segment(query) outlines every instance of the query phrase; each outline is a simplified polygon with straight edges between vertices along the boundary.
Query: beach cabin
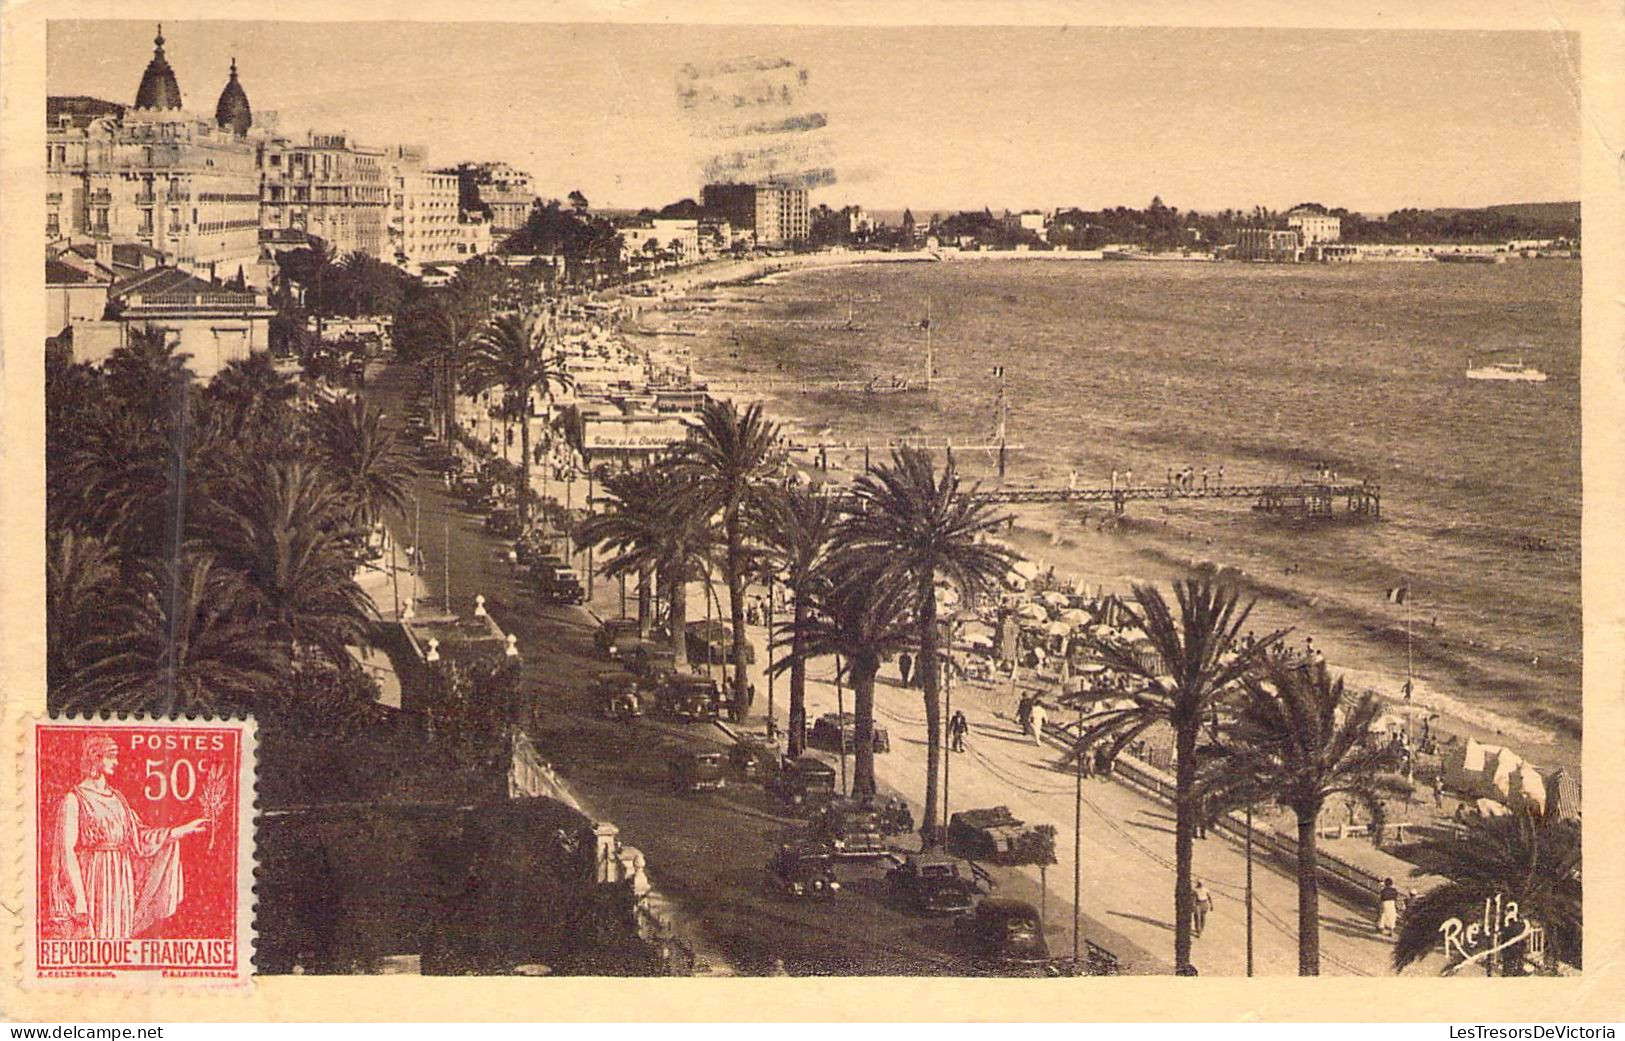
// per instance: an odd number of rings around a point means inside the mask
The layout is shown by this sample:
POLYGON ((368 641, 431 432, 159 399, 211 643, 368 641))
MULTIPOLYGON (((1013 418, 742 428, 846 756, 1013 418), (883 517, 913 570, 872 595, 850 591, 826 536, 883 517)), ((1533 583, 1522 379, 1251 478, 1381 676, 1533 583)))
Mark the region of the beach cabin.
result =
POLYGON ((1443 765, 1444 780, 1447 787, 1465 793, 1477 792, 1483 786, 1484 772, 1490 751, 1499 751, 1479 743, 1476 739, 1469 737, 1464 744, 1452 749, 1447 753, 1443 765))
POLYGON ((1520 756, 1507 747, 1491 749, 1484 773, 1486 783, 1495 795, 1505 798, 1510 796, 1512 788, 1512 777, 1524 764, 1520 756))
POLYGON ((1578 783, 1566 769, 1558 768, 1547 775, 1545 809, 1549 818, 1556 820, 1565 820, 1578 822, 1580 818, 1580 791, 1578 783))

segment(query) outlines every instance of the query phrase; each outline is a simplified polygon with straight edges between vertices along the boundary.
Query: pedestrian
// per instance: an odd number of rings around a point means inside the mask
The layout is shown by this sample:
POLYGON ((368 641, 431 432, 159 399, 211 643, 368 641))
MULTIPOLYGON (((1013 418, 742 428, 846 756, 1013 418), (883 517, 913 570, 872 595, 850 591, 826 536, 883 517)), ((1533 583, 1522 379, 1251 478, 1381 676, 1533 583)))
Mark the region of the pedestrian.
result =
POLYGON ((516 548, 511 547, 507 552, 507 556, 511 574, 517 574, 519 562, 516 548))
POLYGON ((1203 467, 1201 473, 1202 489, 1205 493, 1209 488, 1209 471, 1207 467, 1203 467))
POLYGON ((1223 465, 1220 465, 1217 469, 1217 473, 1216 475, 1218 487, 1222 488, 1223 486, 1225 469, 1223 465))
POLYGON ((1444 789, 1441 773, 1435 774, 1432 783, 1432 788, 1435 807, 1436 810, 1442 810, 1443 805, 1444 789))
POLYGON ((1029 715, 1032 732, 1033 741, 1035 745, 1041 744, 1043 730, 1046 720, 1046 711, 1042 702, 1035 697, 1029 715))
POLYGON ((1207 836, 1206 832, 1208 815, 1207 808, 1207 802, 1205 798, 1198 797, 1195 802, 1195 811, 1193 825, 1193 838, 1205 840, 1207 836))
POLYGON ((909 684, 912 666, 912 661, 911 656, 906 652, 902 652, 899 657, 899 666, 902 684, 906 688, 909 684))
POLYGON ((1397 925, 1399 892, 1390 876, 1384 880, 1384 884, 1379 894, 1379 902, 1380 906, 1377 923, 1377 931, 1382 935, 1394 935, 1397 925))
POLYGON ((1213 905, 1212 897, 1200 880, 1196 880, 1191 889, 1192 921, 1192 928, 1193 936, 1199 938, 1204 930, 1206 918, 1213 905))
POLYGON ((964 739, 968 730, 968 721, 962 710, 956 710, 950 721, 951 750, 955 752, 961 752, 965 751, 964 739))
POLYGON ((1025 693, 1020 696, 1016 712, 1017 720, 1024 735, 1031 734, 1032 697, 1025 693))

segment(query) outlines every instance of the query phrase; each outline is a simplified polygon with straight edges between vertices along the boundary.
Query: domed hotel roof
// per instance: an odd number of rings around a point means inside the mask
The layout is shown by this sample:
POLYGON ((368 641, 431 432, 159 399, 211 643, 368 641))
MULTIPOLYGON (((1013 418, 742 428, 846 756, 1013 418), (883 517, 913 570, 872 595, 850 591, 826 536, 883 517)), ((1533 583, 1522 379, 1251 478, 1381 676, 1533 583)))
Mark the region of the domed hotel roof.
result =
POLYGON ((215 112, 216 124, 223 129, 228 129, 240 136, 247 133, 252 125, 252 110, 247 96, 239 81, 234 57, 231 62, 229 78, 218 100, 215 112))
POLYGON ((139 109, 180 109, 182 105, 181 94, 173 70, 165 58, 163 47, 164 42, 160 23, 155 41, 155 53, 145 70, 136 96, 134 108, 139 109))

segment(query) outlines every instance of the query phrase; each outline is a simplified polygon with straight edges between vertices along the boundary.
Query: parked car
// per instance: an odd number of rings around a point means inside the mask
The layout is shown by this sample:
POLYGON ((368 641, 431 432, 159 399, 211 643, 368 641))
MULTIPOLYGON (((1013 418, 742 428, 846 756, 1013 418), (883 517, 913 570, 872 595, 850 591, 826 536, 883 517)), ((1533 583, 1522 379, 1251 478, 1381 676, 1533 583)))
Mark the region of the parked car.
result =
POLYGON ((532 567, 533 582, 539 600, 545 604, 555 604, 578 605, 584 601, 585 595, 579 578, 573 570, 566 568, 532 567))
POLYGON ((1020 838, 1028 829, 1023 821, 1014 817, 1008 807, 999 806, 991 808, 975 809, 956 812, 950 818, 945 842, 949 851, 967 859, 980 861, 1003 862, 1013 853, 1020 838))
POLYGON ((641 641, 640 625, 636 619, 612 619, 604 622, 594 637, 595 648, 599 654, 613 661, 621 659, 641 641))
POLYGON ((836 770, 828 764, 810 755, 794 758, 785 757, 772 786, 775 792, 793 803, 818 802, 833 798, 836 791, 836 770))
POLYGON ((517 513, 511 509, 497 508, 487 514, 484 523, 484 527, 487 532, 502 538, 509 538, 517 534, 519 530, 519 525, 517 513))
POLYGON ((778 754, 776 749, 761 742, 747 739, 734 744, 729 752, 729 759, 735 770, 745 779, 770 781, 778 769, 778 754))
POLYGON ((723 789, 726 785, 723 753, 719 751, 695 751, 677 753, 669 761, 669 773, 672 786, 680 792, 691 792, 723 789))
POLYGON ((637 678, 630 673, 622 670, 606 670, 599 673, 596 679, 595 688, 605 717, 627 722, 643 715, 642 701, 637 678))
POLYGON ((987 897, 978 902, 973 913, 956 920, 956 928, 978 970, 998 975, 1050 975, 1051 958, 1038 912, 1030 903, 1009 898, 987 897))
POLYGON ((782 845, 769 860, 766 873, 768 887, 782 895, 796 899, 833 899, 841 886, 835 875, 832 855, 826 847, 814 844, 782 845))
POLYGON ((669 647, 646 640, 640 640, 623 659, 629 671, 646 681, 651 681, 676 673, 675 655, 669 647))
POLYGON ((971 910, 981 889, 975 879, 961 871, 961 863, 957 858, 937 852, 909 853, 899 865, 888 871, 887 878, 899 898, 911 909, 924 914, 962 914, 971 910))
MULTIPOLYGON (((687 623, 685 641, 687 657, 691 663, 720 664, 732 662, 733 635, 730 623, 714 619, 702 619, 687 623)), ((747 640, 744 646, 746 664, 755 664, 756 656, 753 644, 747 640)))
POLYGON ((707 677, 681 673, 675 673, 665 678, 659 694, 661 708, 666 715, 683 722, 708 722, 718 718, 721 710, 721 694, 717 682, 707 677))
POLYGON ((872 810, 844 802, 833 802, 821 810, 811 821, 812 834, 830 847, 835 856, 842 859, 867 859, 887 856, 891 851, 884 841, 884 832, 878 814, 872 810))
MULTIPOLYGON (((818 748, 839 753, 844 752, 850 754, 856 750, 856 719, 851 713, 839 714, 827 713, 820 716, 814 723, 809 738, 809 743, 818 748)), ((872 749, 877 754, 889 752, 889 733, 883 728, 877 726, 872 729, 872 749)))

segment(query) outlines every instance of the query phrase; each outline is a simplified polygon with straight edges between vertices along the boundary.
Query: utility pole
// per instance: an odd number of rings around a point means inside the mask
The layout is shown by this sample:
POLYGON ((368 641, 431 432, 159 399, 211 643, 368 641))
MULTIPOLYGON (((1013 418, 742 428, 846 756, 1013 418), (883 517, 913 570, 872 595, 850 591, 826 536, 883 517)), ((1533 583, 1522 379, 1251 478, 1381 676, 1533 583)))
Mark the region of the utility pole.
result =
POLYGON ((925 385, 928 393, 932 388, 934 374, 933 333, 931 314, 931 302, 928 294, 926 301, 926 307, 925 330, 927 334, 926 341, 926 364, 925 385))
POLYGON ((996 407, 996 417, 997 467, 998 477, 1002 483, 1006 475, 1007 461, 1007 450, 1006 446, 1008 407, 1006 396, 1005 369, 1003 365, 995 366, 995 374, 998 380, 998 393, 996 407))
POLYGON ((767 733, 769 744, 776 744, 775 701, 775 683, 773 650, 774 638, 774 606, 775 592, 773 571, 767 573, 767 644, 766 648, 767 662, 767 733))
POLYGON ((1073 974, 1082 974, 1083 961, 1081 960, 1082 942, 1081 936, 1083 915, 1082 910, 1081 858, 1082 852, 1081 834, 1083 807, 1084 750, 1081 744, 1084 726, 1084 696, 1080 688, 1077 698, 1077 739, 1075 771, 1074 871, 1073 974))
POLYGON ((944 704, 943 779, 942 801, 943 805, 942 820, 943 834, 947 833, 949 818, 949 772, 952 759, 952 716, 951 687, 953 622, 950 618, 945 625, 947 644, 945 662, 940 666, 936 663, 932 663, 933 668, 941 668, 943 675, 944 704))
POLYGON ((1253 833, 1252 808, 1249 803, 1245 812, 1245 842, 1246 864, 1245 887, 1246 923, 1246 975, 1250 978, 1254 973, 1254 898, 1253 875, 1253 833))
POLYGON ((841 656, 837 653, 835 657, 835 682, 837 698, 837 728, 840 765, 840 774, 841 792, 844 797, 847 793, 847 781, 845 731, 842 666, 841 656))
POLYGON ((443 565, 444 583, 444 596, 445 608, 448 616, 451 612, 450 543, 450 517, 448 512, 445 522, 444 557, 443 565))

